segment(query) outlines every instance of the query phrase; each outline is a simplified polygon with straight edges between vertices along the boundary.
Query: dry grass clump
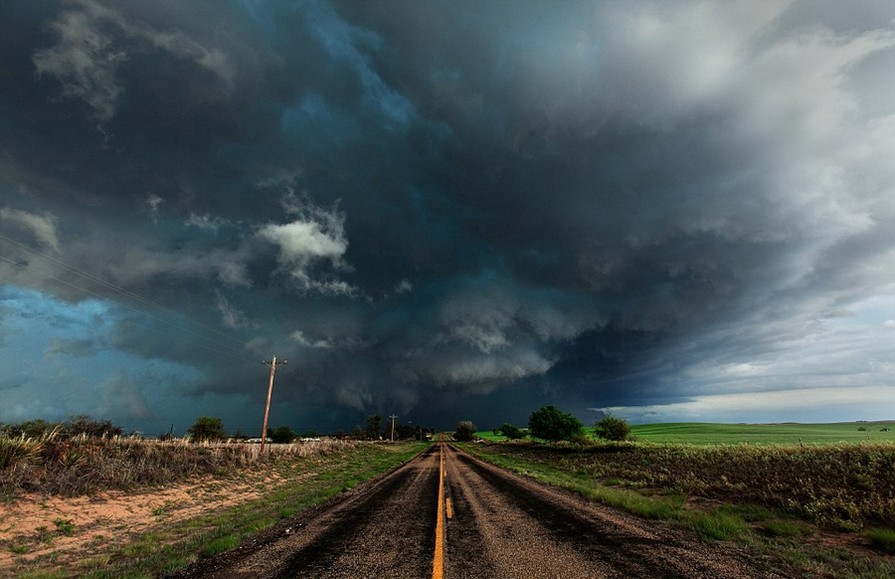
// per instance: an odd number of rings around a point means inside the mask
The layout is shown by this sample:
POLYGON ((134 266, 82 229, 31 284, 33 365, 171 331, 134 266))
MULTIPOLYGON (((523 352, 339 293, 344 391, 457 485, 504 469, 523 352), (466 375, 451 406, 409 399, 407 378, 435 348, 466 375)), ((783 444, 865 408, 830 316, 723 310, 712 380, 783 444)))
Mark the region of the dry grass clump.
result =
POLYGON ((61 439, 54 430, 37 437, 14 437, 0 436, 0 499, 8 500, 24 492, 36 492, 48 495, 74 496, 112 489, 126 490, 139 487, 166 484, 208 474, 225 474, 258 462, 323 455, 353 447, 357 443, 329 440, 266 446, 264 456, 260 456, 260 445, 237 442, 193 443, 184 440, 160 441, 126 437, 98 438, 83 436, 61 439))

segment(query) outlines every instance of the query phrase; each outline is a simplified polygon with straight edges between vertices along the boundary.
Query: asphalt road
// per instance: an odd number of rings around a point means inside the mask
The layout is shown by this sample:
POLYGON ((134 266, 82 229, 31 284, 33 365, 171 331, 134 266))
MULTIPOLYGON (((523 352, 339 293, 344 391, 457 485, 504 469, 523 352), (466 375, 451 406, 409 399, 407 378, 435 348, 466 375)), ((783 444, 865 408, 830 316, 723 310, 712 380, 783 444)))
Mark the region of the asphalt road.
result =
POLYGON ((751 564, 746 554, 729 545, 703 543, 672 528, 587 502, 563 491, 548 488, 478 460, 447 444, 437 444, 399 469, 359 487, 327 504, 298 515, 258 541, 192 567, 177 577, 250 577, 351 578, 380 577, 425 579, 584 578, 633 577, 729 578, 784 577, 751 564), (440 538, 441 549, 436 549, 436 537, 440 538))

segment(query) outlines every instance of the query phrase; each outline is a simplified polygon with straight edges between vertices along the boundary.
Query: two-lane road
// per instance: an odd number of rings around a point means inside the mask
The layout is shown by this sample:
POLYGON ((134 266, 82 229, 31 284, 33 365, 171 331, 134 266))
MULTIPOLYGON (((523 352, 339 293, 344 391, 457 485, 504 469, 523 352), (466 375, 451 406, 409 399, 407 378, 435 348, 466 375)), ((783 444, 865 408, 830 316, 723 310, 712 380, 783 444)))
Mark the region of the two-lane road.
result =
POLYGON ((703 577, 777 577, 750 564, 745 554, 733 548, 696 542, 663 525, 644 521, 533 482, 483 462, 447 444, 438 443, 402 467, 363 486, 322 508, 297 515, 276 540, 194 566, 179 577, 269 577, 342 578, 387 577, 421 579, 502 578, 703 577))

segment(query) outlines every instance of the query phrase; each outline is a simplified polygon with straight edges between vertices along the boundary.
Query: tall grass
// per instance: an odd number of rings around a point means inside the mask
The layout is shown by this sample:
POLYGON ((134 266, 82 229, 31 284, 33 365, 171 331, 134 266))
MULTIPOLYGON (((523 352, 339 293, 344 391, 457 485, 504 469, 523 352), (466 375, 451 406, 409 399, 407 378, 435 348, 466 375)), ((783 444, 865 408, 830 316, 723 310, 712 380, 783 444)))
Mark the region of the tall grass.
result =
POLYGON ((335 452, 352 447, 360 443, 326 440, 267 446, 264 455, 260 455, 260 445, 235 442, 191 443, 182 440, 160 441, 124 437, 106 438, 75 437, 70 439, 60 439, 52 432, 37 438, 15 437, 0 437, 0 499, 8 500, 24 492, 37 492, 50 495, 75 496, 111 489, 126 490, 144 486, 167 484, 197 476, 227 472, 261 461, 276 461, 284 458, 307 457, 335 452))

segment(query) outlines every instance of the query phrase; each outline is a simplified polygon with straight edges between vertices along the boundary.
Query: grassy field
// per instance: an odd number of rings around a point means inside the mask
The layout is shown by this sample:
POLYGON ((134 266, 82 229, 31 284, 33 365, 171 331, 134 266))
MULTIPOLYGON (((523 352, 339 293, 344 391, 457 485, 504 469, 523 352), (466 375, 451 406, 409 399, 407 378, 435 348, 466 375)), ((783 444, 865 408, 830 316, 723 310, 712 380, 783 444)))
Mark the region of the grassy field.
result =
POLYGON ((466 449, 489 461, 522 474, 648 518, 664 520, 692 529, 705 539, 737 540, 764 557, 780 560, 810 576, 865 577, 895 577, 895 431, 895 422, 859 422, 855 423, 741 425, 685 423, 633 426, 631 441, 619 443, 593 441, 589 444, 546 444, 529 440, 510 442, 490 431, 480 433, 484 439, 497 444, 465 444, 466 449))
POLYGON ((895 421, 884 422, 856 422, 821 424, 800 424, 792 423, 770 424, 669 423, 632 425, 632 436, 637 440, 659 443, 682 443, 703 445, 712 444, 766 444, 777 445, 818 444, 831 444, 861 442, 895 442, 895 421))
MULTIPOLYGON (((705 445, 724 444, 795 445, 804 444, 831 444, 865 442, 895 442, 895 421, 851 422, 820 424, 785 423, 771 424, 675 423, 663 423, 631 425, 632 440, 665 444, 665 443, 705 445)), ((476 437, 493 442, 505 441, 506 437, 489 430, 476 432, 476 437)), ((596 439, 592 428, 586 428, 586 433, 596 439)))

